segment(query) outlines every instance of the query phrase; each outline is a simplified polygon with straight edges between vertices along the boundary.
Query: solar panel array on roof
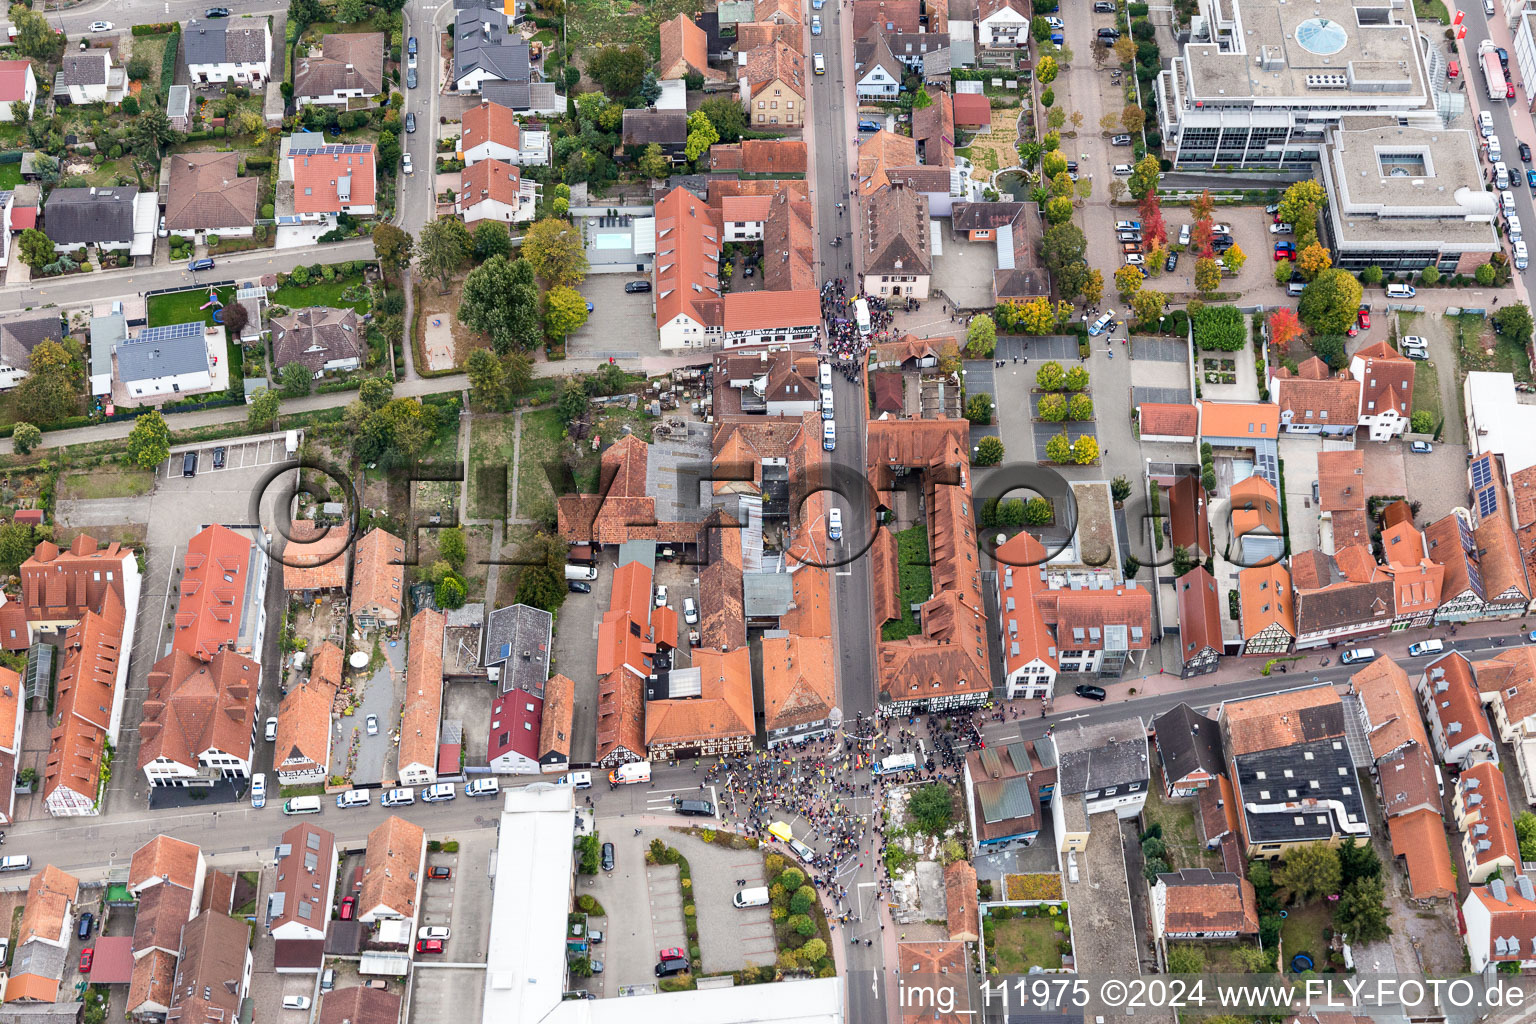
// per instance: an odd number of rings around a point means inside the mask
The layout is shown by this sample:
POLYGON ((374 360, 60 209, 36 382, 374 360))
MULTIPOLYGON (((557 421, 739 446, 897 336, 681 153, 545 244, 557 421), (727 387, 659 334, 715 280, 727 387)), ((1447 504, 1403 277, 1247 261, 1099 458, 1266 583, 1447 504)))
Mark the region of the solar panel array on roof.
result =
POLYGON ((1480 518, 1486 518, 1496 513, 1499 505, 1497 488, 1492 487, 1486 487, 1477 492, 1477 505, 1480 518))
POLYGON ((144 328, 136 338, 129 339, 128 344, 174 340, 202 336, 205 325, 199 322, 144 328))
POLYGON ((1487 454, 1474 461, 1471 468, 1472 476, 1472 485, 1474 489, 1486 487, 1491 483, 1492 476, 1491 471, 1491 458, 1487 454))
POLYGON ((339 144, 319 147, 310 147, 290 149, 290 156, 313 155, 358 154, 371 151, 372 145, 339 144))

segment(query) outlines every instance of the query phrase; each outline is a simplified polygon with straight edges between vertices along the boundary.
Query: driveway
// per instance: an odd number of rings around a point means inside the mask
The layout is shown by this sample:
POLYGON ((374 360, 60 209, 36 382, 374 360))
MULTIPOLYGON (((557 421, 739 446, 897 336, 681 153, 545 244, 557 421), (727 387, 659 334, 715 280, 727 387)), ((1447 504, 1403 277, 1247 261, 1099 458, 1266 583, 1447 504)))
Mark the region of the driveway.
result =
POLYGON ((597 632, 601 611, 608 608, 611 593, 613 564, 606 560, 600 564, 598 580, 593 581, 591 594, 568 593, 557 618, 552 642, 555 651, 550 670, 560 672, 575 681, 571 750, 572 762, 590 764, 596 757, 596 728, 599 688, 596 670, 597 632))
POLYGON ((398 736, 401 702, 397 696, 398 685, 403 685, 405 666, 405 647, 398 641, 381 640, 380 645, 385 655, 384 661, 364 686, 361 703, 352 716, 339 719, 339 734, 333 748, 333 760, 344 766, 355 741, 357 753, 351 777, 355 784, 374 784, 398 778, 393 755, 398 736), (377 716, 380 732, 375 736, 368 736, 364 725, 369 714, 377 716))
POLYGON ((1321 448, 1317 436, 1295 435, 1282 435, 1278 440, 1279 456, 1284 468, 1283 474, 1286 491, 1284 503, 1290 540, 1290 551, 1297 552, 1318 548, 1320 540, 1318 509, 1312 493, 1312 487, 1317 478, 1317 455, 1321 448))

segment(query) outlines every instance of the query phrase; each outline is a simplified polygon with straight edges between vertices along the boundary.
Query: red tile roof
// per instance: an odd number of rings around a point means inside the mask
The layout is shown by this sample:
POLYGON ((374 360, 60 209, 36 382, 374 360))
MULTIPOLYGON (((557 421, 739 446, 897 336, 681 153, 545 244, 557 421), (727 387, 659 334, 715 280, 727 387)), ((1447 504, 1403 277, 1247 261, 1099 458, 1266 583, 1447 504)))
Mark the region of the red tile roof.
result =
POLYGON ((1200 412, 1200 433, 1202 437, 1229 437, 1241 439, 1275 438, 1278 434, 1279 420, 1279 408, 1269 403, 1230 403, 1206 401, 1197 405, 1200 412))
POLYGON ((398 622, 401 613, 405 550, 402 539, 376 527, 359 540, 354 546, 354 565, 351 598, 351 615, 356 616, 362 613, 379 616, 390 622, 398 622))
POLYGON ((160 758, 194 769, 200 766, 199 755, 215 750, 250 763, 261 667, 255 662, 226 648, 206 663, 175 649, 150 669, 140 728, 139 770, 160 758))
POLYGON ((101 608, 104 595, 109 589, 121 600, 124 595, 124 567, 135 557, 133 551, 113 542, 99 549, 95 538, 83 533, 76 536, 67 550, 62 551, 49 540, 39 543, 32 556, 21 564, 22 600, 29 622, 77 621, 85 610, 101 608))
POLYGON ((360 914, 370 914, 382 907, 408 920, 416 917, 421 884, 420 870, 425 850, 425 833, 422 827, 396 815, 392 815, 369 833, 357 905, 360 914))
POLYGON ((0 60, 0 102, 8 103, 26 100, 26 82, 31 65, 29 60, 0 60))
POLYGON ((833 673, 834 655, 830 637, 805 637, 792 635, 777 637, 764 637, 761 641, 764 728, 771 734, 773 730, 825 719, 837 702, 833 673))
POLYGON ((1456 870, 1452 862, 1442 817, 1436 811, 1423 809, 1408 814, 1389 818, 1387 824, 1394 855, 1403 857, 1408 871, 1411 894, 1414 899, 1451 898, 1457 893, 1456 870))
POLYGON ((222 525, 214 524, 203 529, 188 542, 176 613, 173 649, 207 662, 225 646, 233 648, 240 630, 251 566, 252 544, 250 539, 222 525))
POLYGON ((341 526, 329 528, 317 525, 311 520, 293 520, 288 539, 281 556, 284 566, 284 589, 289 592, 309 590, 344 589, 347 581, 348 559, 346 553, 351 538, 349 529, 341 526))
POLYGON ((991 109, 989 99, 982 93, 956 93, 953 97, 953 104, 955 123, 959 126, 971 127, 980 126, 991 126, 991 109))
POLYGON ((296 214, 337 213, 359 207, 376 205, 375 155, 372 144, 363 144, 359 147, 326 146, 318 153, 293 156, 294 202, 296 214), (340 197, 344 183, 349 191, 349 199, 344 203, 340 197))
POLYGON ((443 698, 443 662, 442 658, 445 618, 441 612, 426 607, 411 618, 407 659, 406 686, 397 755, 397 763, 401 770, 415 763, 435 768, 443 698))
POLYGON ((680 185, 666 195, 655 207, 657 250, 655 258, 656 322, 660 329, 681 316, 687 316, 706 326, 718 326, 723 323, 718 272, 722 233, 709 205, 680 185))
POLYGON ((821 315, 819 293, 814 287, 790 291, 757 291, 733 292, 725 296, 723 306, 723 325, 726 331, 768 330, 777 327, 802 327, 819 323, 821 315))
POLYGON ((1296 630, 1290 573, 1281 562, 1272 565, 1243 569, 1239 573, 1240 611, 1240 628, 1245 641, 1252 638, 1273 624, 1278 624, 1294 638, 1296 630))
POLYGON ((660 25, 660 48, 661 58, 657 66, 659 79, 685 78, 691 72, 696 72, 709 81, 723 81, 725 77, 723 73, 710 67, 708 61, 708 35, 690 20, 688 16, 681 13, 660 25))
POLYGON ((1221 627, 1221 612, 1215 580, 1203 566, 1199 566, 1177 579, 1175 585, 1177 591, 1181 654, 1186 661, 1209 647, 1219 655, 1225 651, 1221 627))
POLYGON ((1186 404, 1141 403, 1138 407, 1140 433, 1143 437, 1150 435, 1194 438, 1199 433, 1199 411, 1195 406, 1186 404))
POLYGON ((1505 860, 1519 866, 1522 861, 1514 825, 1512 808, 1503 774, 1495 762, 1482 761, 1463 770, 1457 785, 1461 794, 1465 828, 1472 832, 1475 861, 1479 866, 1505 860), (1468 804, 1474 795, 1482 798, 1477 804, 1468 804))
POLYGON ((996 549, 1000 607, 1007 608, 1011 599, 1014 610, 1003 612, 1003 626, 1006 633, 1004 654, 1005 668, 1009 674, 1036 660, 1048 665, 1053 671, 1060 670, 1056 642, 1037 602, 1047 588, 1042 578, 1046 554, 1040 542, 1028 532, 1022 531, 996 549))
POLYGON ((1362 389, 1359 411, 1361 416, 1372 416, 1394 409, 1404 417, 1411 417, 1415 362, 1399 354, 1383 341, 1356 352, 1352 358, 1352 364, 1363 359, 1363 370, 1359 373, 1362 389))
POLYGON ((693 653, 693 665, 701 672, 701 693, 699 697, 648 701, 645 711, 645 740, 647 747, 669 744, 691 745, 754 735, 754 707, 749 649, 742 647, 728 652, 713 651, 698 647, 693 653))
POLYGON ((131 858, 128 881, 129 889, 136 891, 149 882, 166 882, 190 890, 195 889, 200 879, 201 849, 195 844, 162 833, 135 851, 131 858))
POLYGON ((60 723, 52 730, 49 754, 45 770, 43 793, 46 798, 61 785, 92 801, 97 797, 101 764, 114 701, 120 657, 125 656, 122 647, 125 614, 122 601, 115 591, 108 591, 100 613, 88 612, 66 633, 64 658, 57 682, 56 713, 60 723))
MULTIPOLYGON (((710 149, 711 168, 717 171, 736 171, 750 175, 802 175, 806 173, 808 162, 807 144, 800 140, 747 140, 734 144, 717 144, 710 149)), ((730 185, 749 185, 753 182, 721 182, 711 181, 709 185, 712 201, 716 187, 730 185)), ((791 186, 804 188, 804 182, 793 181, 785 183, 791 186)))
POLYGON ((458 149, 464 153, 486 142, 499 144, 514 150, 520 149, 521 130, 515 114, 510 108, 482 99, 480 103, 465 110, 461 120, 461 137, 458 149))

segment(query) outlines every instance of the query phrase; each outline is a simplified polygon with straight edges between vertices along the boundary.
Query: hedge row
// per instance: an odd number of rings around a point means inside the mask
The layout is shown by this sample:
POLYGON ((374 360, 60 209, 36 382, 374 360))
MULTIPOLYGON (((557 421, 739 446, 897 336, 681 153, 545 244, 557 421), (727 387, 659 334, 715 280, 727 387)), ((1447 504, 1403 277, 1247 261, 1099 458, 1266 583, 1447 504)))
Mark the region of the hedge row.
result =
POLYGON ((263 170, 270 169, 273 163, 273 159, 269 156, 250 156, 245 159, 247 171, 263 170))
POLYGON ((18 150, 10 150, 8 151, 0 151, 0 165, 20 163, 23 158, 23 152, 18 150))
POLYGON ((180 27, 178 23, 154 23, 150 24, 136 24, 132 26, 132 36, 144 36, 164 34, 175 32, 179 32, 180 27))
MULTIPOLYGON (((169 90, 174 83, 180 39, 180 27, 172 24, 162 60, 159 85, 157 92, 160 105, 164 109, 167 104, 169 90)), ((144 26, 135 26, 135 33, 144 26)))

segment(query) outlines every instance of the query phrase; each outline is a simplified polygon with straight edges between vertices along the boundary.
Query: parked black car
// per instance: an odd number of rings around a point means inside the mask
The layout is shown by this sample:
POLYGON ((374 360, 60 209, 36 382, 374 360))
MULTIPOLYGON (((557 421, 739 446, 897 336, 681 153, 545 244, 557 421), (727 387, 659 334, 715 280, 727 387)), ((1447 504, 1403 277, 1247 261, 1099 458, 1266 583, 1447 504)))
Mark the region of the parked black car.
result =
POLYGON ((79 939, 84 940, 89 939, 91 935, 94 922, 94 915, 90 912, 86 912, 80 915, 77 933, 79 939))
POLYGON ((232 13, 231 9, 224 7, 212 7, 205 10, 205 17, 210 19, 217 18, 226 18, 231 17, 232 13))
POLYGON ((1093 685, 1083 684, 1075 687, 1074 693, 1080 697, 1098 701, 1103 701, 1107 699, 1107 692, 1104 688, 1093 685))
POLYGON ((625 288, 625 293, 649 293, 652 289, 651 282, 646 280, 637 280, 626 283, 625 288))
POLYGON ((708 801, 700 800, 679 799, 674 803, 677 813, 688 816, 714 816, 715 812, 714 805, 708 801))
POLYGON ((568 591, 574 593, 590 594, 592 591, 590 584, 582 581, 568 581, 568 591))
POLYGON ((198 460, 196 452, 188 452, 184 454, 183 467, 183 477, 192 477, 196 475, 197 465, 198 460))
POLYGON ((687 972, 689 968, 689 961, 681 959, 669 959, 658 962, 654 969, 656 978, 666 977, 687 972))
POLYGON ((601 866, 603 871, 613 871, 615 863, 614 847, 612 843, 603 843, 601 851, 601 866))
POLYGON ((222 446, 213 449, 212 455, 213 461, 213 466, 216 470, 224 468, 226 461, 227 449, 222 446))
POLYGON ((414 113, 407 113, 405 120, 405 128, 408 133, 414 133, 416 130, 416 121, 414 113))
POLYGON ((1165 270, 1171 272, 1177 269, 1179 257, 1179 252, 1170 252, 1165 262, 1165 270))

